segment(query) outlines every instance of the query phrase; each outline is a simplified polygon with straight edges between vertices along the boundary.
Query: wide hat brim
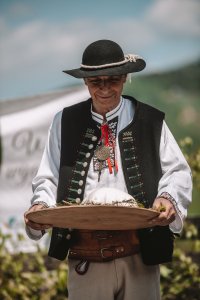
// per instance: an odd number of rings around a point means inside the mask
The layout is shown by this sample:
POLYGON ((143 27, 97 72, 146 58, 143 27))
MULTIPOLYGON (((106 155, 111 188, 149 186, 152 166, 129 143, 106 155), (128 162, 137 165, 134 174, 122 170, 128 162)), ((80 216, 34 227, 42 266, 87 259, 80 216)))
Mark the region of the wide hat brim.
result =
POLYGON ((116 66, 107 67, 105 68, 91 69, 81 68, 68 70, 64 70, 63 72, 72 76, 76 78, 83 78, 99 76, 109 76, 122 75, 135 72, 139 72, 143 70, 145 68, 146 64, 146 63, 142 58, 138 58, 135 62, 131 62, 129 61, 124 64, 116 66))
POLYGON ((149 227, 149 220, 159 215, 159 212, 152 209, 141 208, 137 207, 121 207, 117 206, 95 205, 78 205, 74 206, 64 206, 52 208, 47 208, 27 213, 27 218, 32 221, 37 223, 44 224, 50 224, 55 227, 68 228, 80 229, 103 230, 126 230, 144 228, 149 227))

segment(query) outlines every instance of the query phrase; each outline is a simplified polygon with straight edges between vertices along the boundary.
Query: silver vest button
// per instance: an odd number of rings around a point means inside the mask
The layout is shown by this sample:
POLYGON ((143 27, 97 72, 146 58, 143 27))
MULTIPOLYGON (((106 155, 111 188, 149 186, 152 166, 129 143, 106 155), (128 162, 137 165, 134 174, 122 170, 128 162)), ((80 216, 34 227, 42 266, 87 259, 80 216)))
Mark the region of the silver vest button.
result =
POLYGON ((71 234, 67 234, 66 239, 69 240, 71 239, 71 234))
POLYGON ((82 189, 78 189, 77 192, 79 195, 82 193, 82 189))
POLYGON ((76 200, 75 200, 77 204, 80 204, 81 200, 80 198, 76 198, 76 200))
POLYGON ((92 136, 92 141, 96 141, 97 139, 97 137, 96 136, 92 136))

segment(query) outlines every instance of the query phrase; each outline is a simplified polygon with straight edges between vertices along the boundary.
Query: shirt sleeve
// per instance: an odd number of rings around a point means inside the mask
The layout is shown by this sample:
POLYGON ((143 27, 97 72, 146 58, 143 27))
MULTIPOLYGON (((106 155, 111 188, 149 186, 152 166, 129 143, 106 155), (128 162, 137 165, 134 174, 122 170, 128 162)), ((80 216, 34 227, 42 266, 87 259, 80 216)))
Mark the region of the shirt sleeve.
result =
POLYGON ((158 197, 163 193, 168 193, 171 197, 176 210, 176 217, 174 221, 170 225, 170 229, 175 233, 180 233, 183 227, 183 221, 187 214, 187 210, 192 198, 192 177, 190 168, 179 147, 168 127, 164 121, 163 124, 160 145, 160 157, 162 172, 162 176, 159 182, 158 189, 158 197))
MULTIPOLYGON (((61 141, 61 120, 62 112, 58 112, 55 116, 53 121, 49 129, 48 134, 46 145, 43 154, 38 171, 32 182, 33 196, 31 200, 31 206, 40 201, 45 202, 47 206, 51 207, 56 205, 56 198, 58 181, 59 173, 60 155, 61 141)), ((41 231, 35 230, 29 227, 25 229, 29 237, 36 240, 41 239, 42 235, 41 231)))

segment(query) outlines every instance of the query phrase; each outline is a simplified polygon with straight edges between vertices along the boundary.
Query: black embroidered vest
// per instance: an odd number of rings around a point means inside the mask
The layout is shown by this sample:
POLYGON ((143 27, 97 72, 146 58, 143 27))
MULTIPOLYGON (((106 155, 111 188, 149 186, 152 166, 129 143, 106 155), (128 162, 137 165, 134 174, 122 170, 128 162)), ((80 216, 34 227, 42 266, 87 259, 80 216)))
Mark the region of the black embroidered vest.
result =
MULTIPOLYGON (((133 121, 125 128, 118 135, 123 171, 128 192, 146 207, 151 207, 154 200, 157 194, 158 183, 162 173, 160 163, 159 151, 160 139, 164 115, 165 114, 150 106, 140 102, 129 96, 123 96, 134 102, 135 108, 135 113, 133 121)), ((89 100, 64 109, 62 114, 61 135, 61 151, 59 181, 57 192, 57 202, 64 200, 80 203, 83 199, 85 184, 90 163, 92 158, 100 136, 100 131, 91 116, 91 98, 89 100)), ((171 260, 173 239, 168 227, 156 227, 152 228, 139 230, 141 252, 145 264, 156 264, 171 260), (161 239, 165 240, 165 244, 161 243, 161 239)), ((53 228, 51 242, 49 251, 49 255, 61 260, 65 258, 68 252, 69 247, 73 241, 73 233, 69 229, 53 228)))

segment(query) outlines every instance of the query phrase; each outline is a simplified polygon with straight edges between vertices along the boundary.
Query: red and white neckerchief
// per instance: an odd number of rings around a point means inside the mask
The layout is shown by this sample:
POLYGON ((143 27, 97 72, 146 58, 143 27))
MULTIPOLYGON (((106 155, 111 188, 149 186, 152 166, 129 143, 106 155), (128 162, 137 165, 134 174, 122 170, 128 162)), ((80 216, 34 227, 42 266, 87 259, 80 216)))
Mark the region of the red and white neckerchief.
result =
POLYGON ((108 167, 110 175, 111 174, 112 174, 114 169, 115 174, 116 173, 118 172, 118 166, 116 156, 116 134, 117 128, 118 118, 119 117, 115 118, 110 122, 104 121, 103 122, 100 127, 101 133, 101 137, 98 144, 97 148, 94 154, 94 171, 98 171, 99 172, 99 176, 98 181, 100 180, 100 177, 102 169, 108 167))

